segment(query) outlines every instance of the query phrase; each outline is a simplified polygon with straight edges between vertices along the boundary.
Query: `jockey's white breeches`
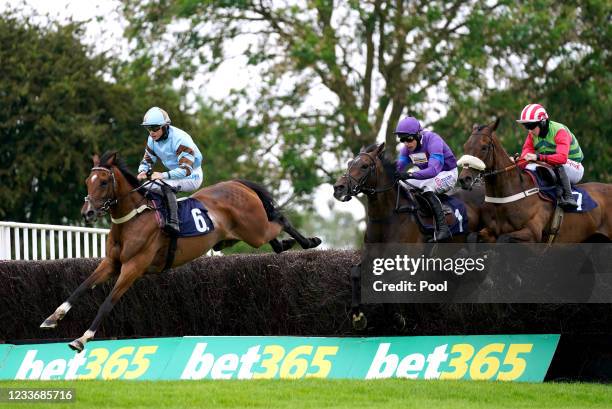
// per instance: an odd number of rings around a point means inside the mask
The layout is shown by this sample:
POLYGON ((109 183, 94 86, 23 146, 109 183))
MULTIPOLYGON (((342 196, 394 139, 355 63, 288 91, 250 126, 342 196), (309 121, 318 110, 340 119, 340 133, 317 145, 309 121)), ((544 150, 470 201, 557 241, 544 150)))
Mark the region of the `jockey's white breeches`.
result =
MULTIPOLYGON (((579 183, 583 176, 584 172, 584 168, 582 164, 578 162, 568 159, 566 163, 562 166, 566 173, 571 184, 575 184, 579 183)), ((538 165, 534 163, 530 163, 525 167, 530 170, 535 171, 535 169, 538 165)), ((549 169, 550 173, 554 175, 553 169, 549 169)))
MULTIPOLYGON (((177 189, 182 192, 189 192, 197 190, 201 185, 203 181, 203 175, 202 168, 200 167, 193 171, 190 175, 184 178, 178 179, 162 179, 164 182, 172 187, 177 189)), ((151 190, 158 192, 161 192, 161 187, 157 184, 151 184, 151 190)))
MULTIPOLYGON (((457 168, 447 171, 442 171, 433 178, 420 180, 412 179, 408 180, 410 184, 419 188, 423 189, 423 191, 430 191, 439 194, 447 192, 455 186, 458 178, 458 170, 457 168)), ((404 188, 410 188, 402 181, 400 181, 404 188)))

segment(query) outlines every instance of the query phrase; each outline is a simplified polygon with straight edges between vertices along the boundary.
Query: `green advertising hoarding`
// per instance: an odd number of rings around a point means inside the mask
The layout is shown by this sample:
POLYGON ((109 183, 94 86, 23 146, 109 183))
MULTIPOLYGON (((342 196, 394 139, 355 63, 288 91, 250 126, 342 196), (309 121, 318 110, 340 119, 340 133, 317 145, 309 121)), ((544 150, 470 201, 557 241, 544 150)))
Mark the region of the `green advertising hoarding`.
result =
POLYGON ((157 338, 90 342, 82 353, 78 354, 70 350, 65 343, 0 346, 0 379, 112 379, 145 380, 210 379, 330 378, 374 379, 381 378, 493 380, 543 382, 559 340, 559 335, 488 335, 484 336, 443 336, 356 338, 294 337, 203 337, 157 338))

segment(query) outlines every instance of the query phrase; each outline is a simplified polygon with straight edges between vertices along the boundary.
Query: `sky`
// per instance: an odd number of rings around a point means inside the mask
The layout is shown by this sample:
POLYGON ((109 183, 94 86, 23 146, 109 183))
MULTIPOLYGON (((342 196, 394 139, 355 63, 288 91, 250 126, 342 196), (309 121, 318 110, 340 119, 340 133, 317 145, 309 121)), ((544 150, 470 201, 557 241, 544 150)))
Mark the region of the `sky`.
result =
MULTIPOLYGON (((125 25, 119 22, 119 14, 116 10, 122 4, 118 0, 101 0, 95 2, 72 0, 0 0, 0 9, 4 10, 9 7, 24 4, 26 12, 31 15, 39 15, 42 22, 47 14, 58 21, 66 21, 71 18, 77 21, 91 20, 86 26, 86 34, 82 41, 93 46, 98 51, 104 51, 111 50, 120 55, 127 56, 129 48, 127 41, 121 36, 125 25)), ((239 87, 253 81, 254 72, 247 70, 235 60, 220 69, 216 77, 196 79, 194 86, 199 87, 210 97, 221 98, 227 94, 230 88, 224 84, 230 84, 234 87, 239 87)), ((315 208, 320 215, 326 218, 332 217, 332 208, 338 211, 351 212, 356 219, 362 220, 366 212, 358 200, 352 200, 344 203, 333 200, 333 187, 329 184, 323 184, 315 192, 315 208)), ((338 165, 344 167, 344 164, 338 165)))

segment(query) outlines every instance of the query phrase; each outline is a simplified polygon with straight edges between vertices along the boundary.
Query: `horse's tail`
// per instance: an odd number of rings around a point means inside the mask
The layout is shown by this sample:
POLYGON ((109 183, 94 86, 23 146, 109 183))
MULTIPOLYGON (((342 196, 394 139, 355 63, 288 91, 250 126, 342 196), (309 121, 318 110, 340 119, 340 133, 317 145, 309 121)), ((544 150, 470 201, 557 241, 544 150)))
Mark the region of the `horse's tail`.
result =
POLYGON ((254 182, 242 179, 235 179, 235 181, 240 183, 246 186, 257 194, 264 207, 267 216, 269 221, 279 221, 284 219, 282 215, 278 209, 277 210, 278 205, 275 201, 270 193, 262 186, 254 182))

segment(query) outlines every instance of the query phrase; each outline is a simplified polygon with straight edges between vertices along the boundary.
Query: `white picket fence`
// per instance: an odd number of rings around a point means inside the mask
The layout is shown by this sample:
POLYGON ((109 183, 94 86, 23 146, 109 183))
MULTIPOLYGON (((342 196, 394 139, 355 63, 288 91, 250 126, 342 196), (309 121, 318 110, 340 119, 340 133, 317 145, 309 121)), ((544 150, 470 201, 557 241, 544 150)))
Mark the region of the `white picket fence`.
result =
POLYGON ((68 226, 6 222, 0 221, 0 260, 39 260, 90 257, 101 257, 105 255, 106 241, 109 229, 88 228, 75 226, 68 226))

